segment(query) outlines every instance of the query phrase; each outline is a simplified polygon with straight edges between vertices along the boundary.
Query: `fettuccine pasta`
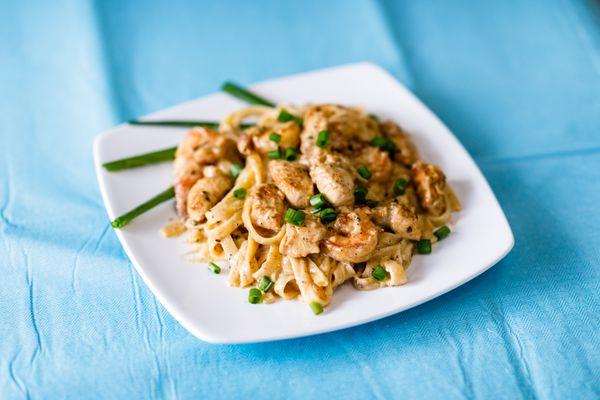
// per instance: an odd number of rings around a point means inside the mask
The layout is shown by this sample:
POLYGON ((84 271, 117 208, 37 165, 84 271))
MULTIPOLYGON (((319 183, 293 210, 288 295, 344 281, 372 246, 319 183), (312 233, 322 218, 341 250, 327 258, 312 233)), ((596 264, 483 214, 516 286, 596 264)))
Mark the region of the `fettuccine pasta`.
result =
POLYGON ((230 286, 258 288, 262 302, 268 303, 281 299, 299 299, 321 310, 330 303, 335 289, 349 281, 360 291, 408 283, 407 270, 415 253, 426 254, 431 251, 431 245, 447 236, 453 212, 460 210, 460 204, 439 167, 421 160, 416 147, 406 133, 392 121, 380 122, 361 109, 328 104, 306 107, 279 106, 274 108, 263 106, 251 106, 232 113, 222 120, 218 129, 194 128, 178 148, 175 161, 175 190, 179 221, 166 228, 165 234, 172 237, 185 231, 193 247, 189 254, 194 260, 205 262, 228 261, 228 282, 230 286))

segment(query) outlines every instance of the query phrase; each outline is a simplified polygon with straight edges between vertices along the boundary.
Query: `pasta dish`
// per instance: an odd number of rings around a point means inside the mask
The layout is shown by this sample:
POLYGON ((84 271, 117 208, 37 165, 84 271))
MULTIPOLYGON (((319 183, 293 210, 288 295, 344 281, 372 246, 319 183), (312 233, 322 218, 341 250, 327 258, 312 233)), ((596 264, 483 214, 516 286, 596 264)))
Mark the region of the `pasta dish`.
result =
POLYGON ((406 284, 406 271, 414 254, 430 254, 433 244, 450 234, 451 213, 460 210, 460 205, 440 168, 421 159, 418 150, 406 132, 392 121, 383 121, 359 108, 328 104, 320 104, 302 107, 253 105, 234 112, 221 121, 218 128, 194 127, 176 149, 174 164, 176 206, 179 219, 162 230, 169 237, 185 233, 193 245, 192 258, 207 263, 214 273, 222 272, 220 261, 228 261, 228 284, 235 287, 250 288, 249 299, 251 303, 270 303, 280 298, 288 300, 297 298, 310 305, 317 315, 330 303, 334 290, 348 280, 359 291, 406 284))

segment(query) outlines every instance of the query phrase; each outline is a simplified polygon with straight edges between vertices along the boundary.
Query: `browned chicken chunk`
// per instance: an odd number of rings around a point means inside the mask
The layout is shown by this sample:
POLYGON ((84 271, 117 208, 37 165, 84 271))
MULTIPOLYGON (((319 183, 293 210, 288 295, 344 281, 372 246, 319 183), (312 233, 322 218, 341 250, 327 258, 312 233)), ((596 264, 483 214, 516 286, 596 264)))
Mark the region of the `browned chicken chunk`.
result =
POLYGON ((302 226, 296 226, 290 223, 286 224, 286 232, 280 244, 280 249, 281 254, 293 257, 305 257, 310 254, 314 254, 319 253, 319 242, 325 237, 326 229, 317 217, 309 213, 305 213, 305 218, 302 226))
POLYGON ((265 184, 255 187, 246 201, 250 202, 251 211, 250 214, 253 224, 266 230, 277 231, 282 226, 285 209, 283 193, 273 184, 265 184))
POLYGON ((283 193, 292 206, 296 208, 307 208, 309 205, 309 200, 313 193, 313 183, 305 166, 297 162, 291 162, 280 160, 271 160, 268 165, 268 171, 275 184, 283 193))
POLYGON ((399 234, 404 238, 412 240, 419 240, 421 237, 421 228, 416 213, 407 206, 402 204, 392 202, 372 209, 371 216, 374 222, 379 225, 384 227, 391 228, 394 232, 399 234))
POLYGON ((204 176, 195 183, 190 190, 187 199, 187 213, 190 220, 196 222, 201 222, 204 218, 206 212, 220 200, 227 192, 231 188, 233 183, 230 177, 226 175, 216 168, 216 167, 204 167, 204 176))

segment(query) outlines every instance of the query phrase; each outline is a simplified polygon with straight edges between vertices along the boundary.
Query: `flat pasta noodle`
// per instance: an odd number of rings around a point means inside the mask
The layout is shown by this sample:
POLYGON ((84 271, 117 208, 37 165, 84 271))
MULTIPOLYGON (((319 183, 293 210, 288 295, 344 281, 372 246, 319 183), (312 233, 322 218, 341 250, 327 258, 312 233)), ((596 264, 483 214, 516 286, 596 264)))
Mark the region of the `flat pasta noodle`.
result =
POLYGON ((321 286, 315 282, 313 275, 311 273, 311 266, 316 266, 313 261, 307 258, 302 258, 288 257, 291 265, 294 276, 302 298, 304 302, 309 303, 316 302, 322 305, 326 305, 330 302, 333 290, 329 283, 325 286, 321 286))
POLYGON ((282 266, 281 272, 278 276, 273 288, 274 292, 282 298, 289 300, 296 298, 300 295, 300 291, 293 272, 291 262, 289 257, 283 257, 281 266, 282 266))
POLYGON ((230 269, 228 279, 230 286, 245 287, 249 286, 256 281, 253 275, 258 268, 258 262, 255 257, 260 245, 251 238, 250 238, 242 244, 239 250, 230 261, 230 269))
POLYGON ((285 225, 282 226, 278 232, 274 236, 268 237, 264 236, 257 231, 251 219, 251 202, 245 202, 242 213, 242 220, 245 227, 248 231, 249 236, 253 238, 257 242, 264 245, 278 245, 283 237, 285 233, 285 225))
POLYGON ((269 277, 272 281, 276 281, 278 277, 282 270, 282 257, 283 257, 279 251, 278 246, 268 246, 267 254, 263 262, 253 276, 257 281, 264 277, 269 277))
POLYGON ((234 187, 214 206, 210 210, 206 212, 206 222, 203 227, 204 233, 208 238, 223 239, 243 224, 242 218, 242 214, 244 203, 236 198, 234 193, 238 189, 242 188, 249 191, 254 186, 262 183, 266 173, 262 161, 258 155, 253 154, 247 157, 246 165, 236 180, 234 187))

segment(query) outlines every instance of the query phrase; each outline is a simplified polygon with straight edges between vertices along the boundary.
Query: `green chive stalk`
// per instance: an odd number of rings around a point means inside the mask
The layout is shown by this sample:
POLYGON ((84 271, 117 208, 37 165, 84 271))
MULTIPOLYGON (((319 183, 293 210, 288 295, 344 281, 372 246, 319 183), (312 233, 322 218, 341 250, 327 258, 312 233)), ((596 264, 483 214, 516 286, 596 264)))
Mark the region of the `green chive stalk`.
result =
POLYGON ((120 216, 111 222, 111 226, 114 228, 122 228, 134 219, 140 215, 162 203, 175 197, 174 187, 171 186, 166 190, 158 194, 147 201, 136 207, 130 211, 120 216))
POLYGON ((170 148, 121 159, 120 159, 102 164, 105 169, 112 172, 127 169, 173 160, 177 149, 177 147, 170 147, 170 148))
POLYGON ((128 122, 130 125, 153 126, 179 127, 194 127, 198 126, 211 128, 215 129, 219 127, 219 122, 215 121, 187 121, 171 120, 149 121, 145 121, 133 120, 128 122))
MULTIPOLYGON (((214 121, 173 121, 169 120, 151 121, 143 121, 133 120, 127 122, 131 125, 140 126, 152 126, 175 127, 184 127, 188 128, 193 127, 205 127, 213 129, 217 129, 221 123, 214 121)), ((253 123, 242 123, 238 126, 242 129, 246 129, 256 125, 253 123)))
POLYGON ((232 82, 228 81, 222 85, 221 89, 225 92, 241 100, 250 104, 262 105, 269 107, 275 107, 275 105, 269 101, 251 92, 232 82))

